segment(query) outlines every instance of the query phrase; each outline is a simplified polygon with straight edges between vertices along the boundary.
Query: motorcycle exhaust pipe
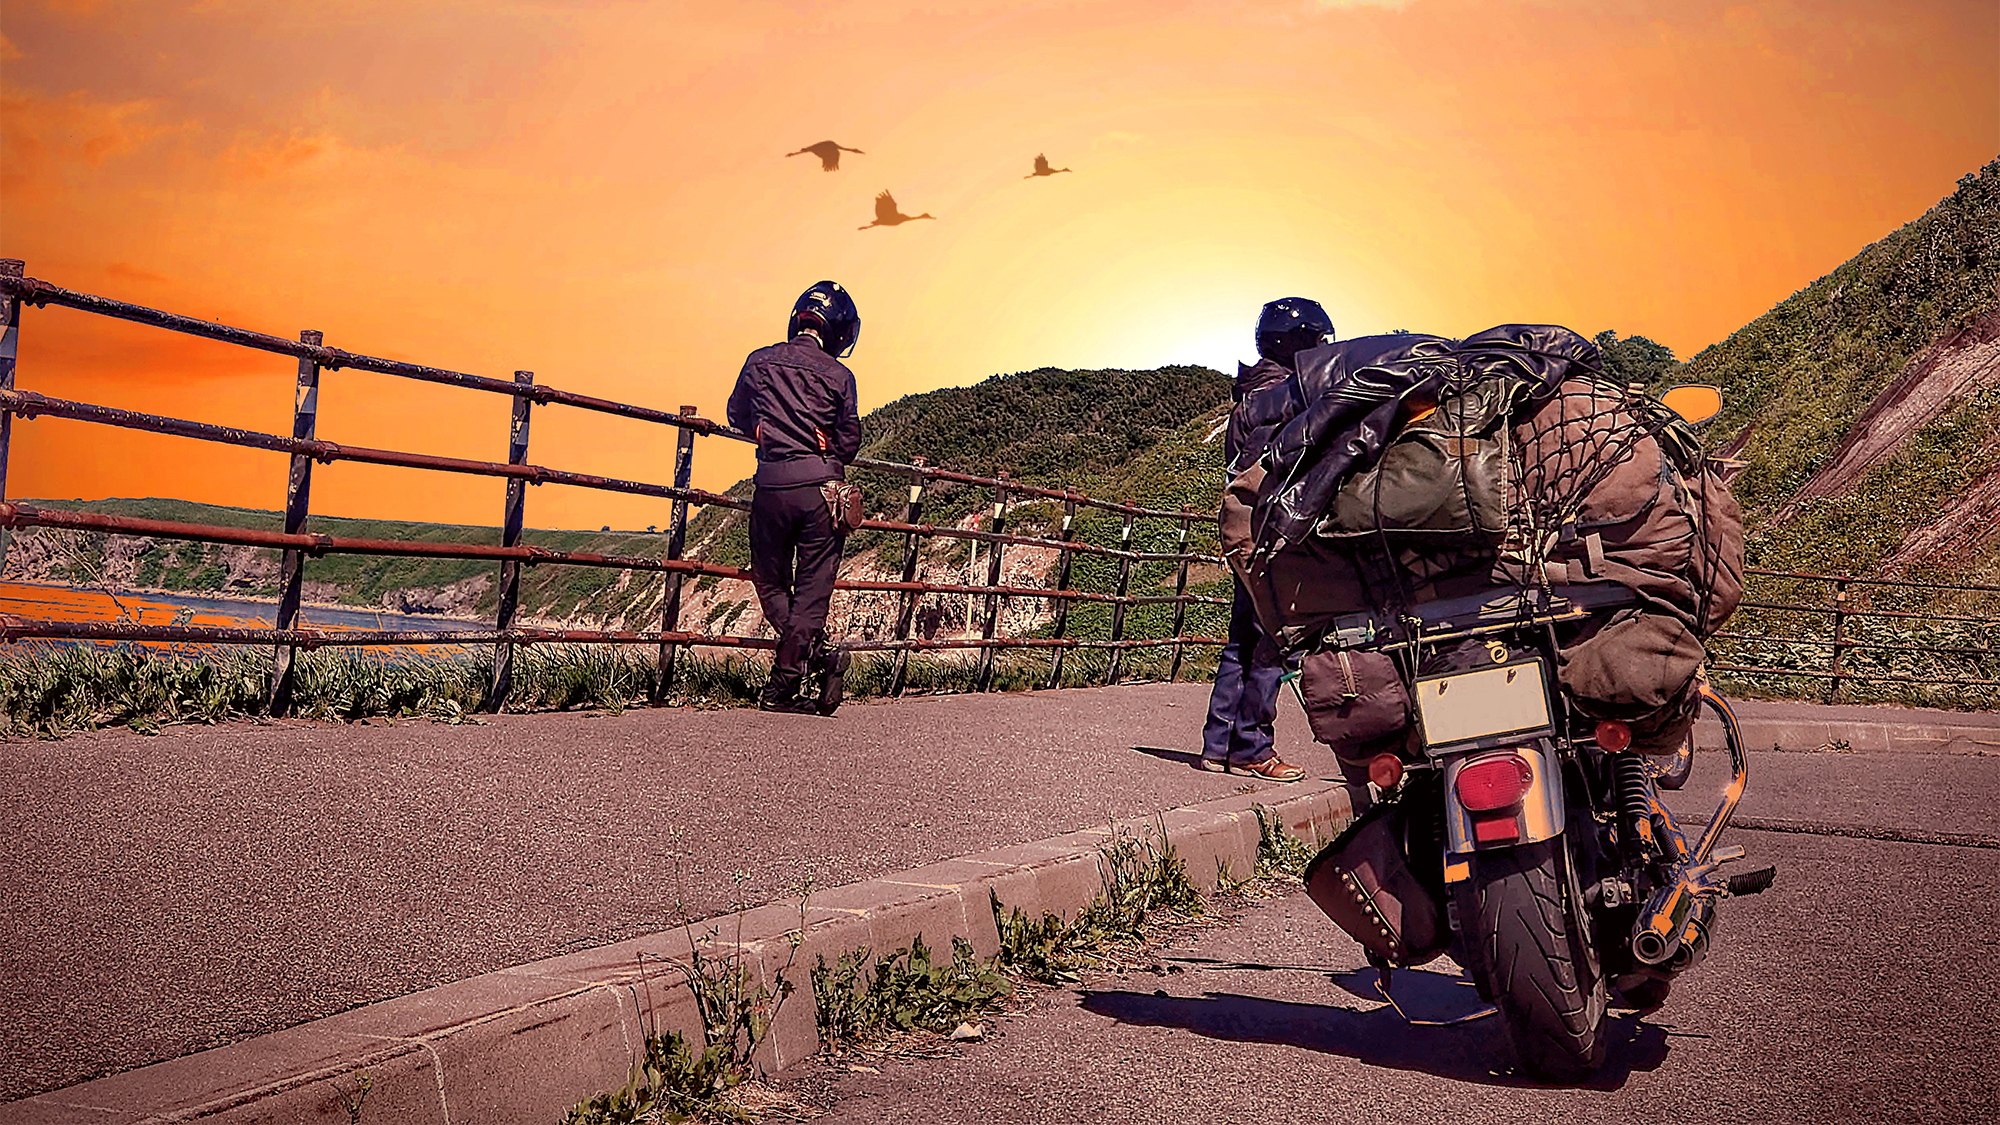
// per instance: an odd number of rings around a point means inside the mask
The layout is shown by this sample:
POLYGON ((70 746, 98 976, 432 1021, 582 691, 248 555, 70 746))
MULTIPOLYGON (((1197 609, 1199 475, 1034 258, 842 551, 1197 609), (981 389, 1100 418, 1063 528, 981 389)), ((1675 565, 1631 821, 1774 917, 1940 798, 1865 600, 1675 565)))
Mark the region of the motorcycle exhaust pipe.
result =
MULTIPOLYGON (((1671 974, 1678 975, 1696 967, 1704 958, 1710 939, 1708 922, 1701 915, 1690 920, 1679 946, 1667 960, 1664 967, 1671 974)), ((1702 912, 1712 918, 1712 911, 1702 912)))
POLYGON ((1659 889, 1650 897, 1636 921, 1630 941, 1630 947, 1634 957, 1642 964, 1656 967, 1664 965, 1681 947, 1696 900, 1693 889, 1684 879, 1659 889))

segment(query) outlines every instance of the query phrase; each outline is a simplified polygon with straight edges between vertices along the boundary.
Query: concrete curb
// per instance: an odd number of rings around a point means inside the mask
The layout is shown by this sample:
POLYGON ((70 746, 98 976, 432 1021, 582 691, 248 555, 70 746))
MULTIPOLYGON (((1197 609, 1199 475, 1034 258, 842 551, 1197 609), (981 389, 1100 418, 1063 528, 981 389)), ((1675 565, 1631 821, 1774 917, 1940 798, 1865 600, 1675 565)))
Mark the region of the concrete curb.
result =
POLYGON ((367 1006, 295 1028, 1 1105, 0 1122, 123 1125, 170 1122, 347 1124, 364 1077, 369 1081, 359 1120, 410 1125, 559 1121, 575 1102, 625 1085, 643 1047, 645 1029, 676 1030, 697 1044, 703 1040, 692 994, 672 962, 687 963, 696 945, 713 954, 741 948, 744 963, 768 989, 788 979, 796 990, 779 1009, 758 1060, 768 1072, 794 1066, 820 1049, 808 970, 815 960, 859 949, 896 950, 920 935, 933 949, 949 949, 952 937, 964 937, 982 957, 1000 945, 989 896, 1036 916, 1047 910, 1069 917, 1102 891, 1099 852, 1117 830, 1152 840, 1161 828, 1204 890, 1224 871, 1247 875, 1256 865, 1259 805, 1307 842, 1331 840, 1352 816, 1341 784, 1321 779, 1285 791, 1238 795, 1111 825, 939 862, 899 873, 703 921, 693 932, 673 930, 515 967, 367 1006))
MULTIPOLYGON (((1867 721, 1739 717, 1739 724, 1747 751, 1893 753, 2000 755, 2000 721, 1982 725, 1950 725, 1920 722, 1867 721)), ((1724 749, 1721 724, 1705 714, 1695 729, 1699 749, 1724 749)))

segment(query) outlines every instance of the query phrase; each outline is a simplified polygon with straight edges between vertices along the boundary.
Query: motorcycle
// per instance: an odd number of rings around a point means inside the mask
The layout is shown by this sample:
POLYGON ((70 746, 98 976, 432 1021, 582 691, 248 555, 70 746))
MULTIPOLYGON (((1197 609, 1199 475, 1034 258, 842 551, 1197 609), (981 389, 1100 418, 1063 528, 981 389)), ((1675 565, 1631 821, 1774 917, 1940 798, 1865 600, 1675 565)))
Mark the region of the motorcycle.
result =
POLYGON ((1700 965, 1712 942, 1719 902, 1768 889, 1776 874, 1772 864, 1729 872, 1746 851, 1718 844, 1749 779, 1741 732, 1728 700, 1701 681, 1699 703, 1720 722, 1732 772, 1715 811, 1692 839, 1658 797, 1663 783, 1677 788, 1693 755, 1692 739, 1667 760, 1632 752, 1632 730, 1623 722, 1584 717, 1555 681, 1558 631, 1632 601, 1624 587, 1596 584, 1505 591, 1413 606, 1388 620, 1357 614, 1328 631, 1328 644, 1390 654, 1410 695, 1414 722, 1402 747, 1374 755, 1367 772, 1381 798, 1315 859, 1305 875, 1309 894, 1325 913, 1364 946, 1387 994, 1392 972, 1450 953, 1497 1012, 1525 1072, 1550 1082, 1578 1082, 1602 1064, 1606 1053, 1605 1020, 1614 995, 1641 1013, 1664 1003, 1676 978, 1700 965))

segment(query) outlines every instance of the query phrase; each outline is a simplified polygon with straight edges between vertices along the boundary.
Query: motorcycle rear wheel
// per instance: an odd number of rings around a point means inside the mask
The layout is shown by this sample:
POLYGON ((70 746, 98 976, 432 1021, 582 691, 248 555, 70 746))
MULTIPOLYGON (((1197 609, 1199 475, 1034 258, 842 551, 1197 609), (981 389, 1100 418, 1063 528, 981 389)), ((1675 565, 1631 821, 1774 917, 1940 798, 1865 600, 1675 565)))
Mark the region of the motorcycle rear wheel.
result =
POLYGON ((1607 1045, 1601 1029, 1609 1003, 1608 988, 1580 926, 1581 907, 1562 837, 1548 842, 1475 855, 1470 879, 1455 886, 1468 972, 1495 1004, 1523 1069, 1539 1080, 1563 1083, 1582 1081, 1603 1063, 1607 1045))

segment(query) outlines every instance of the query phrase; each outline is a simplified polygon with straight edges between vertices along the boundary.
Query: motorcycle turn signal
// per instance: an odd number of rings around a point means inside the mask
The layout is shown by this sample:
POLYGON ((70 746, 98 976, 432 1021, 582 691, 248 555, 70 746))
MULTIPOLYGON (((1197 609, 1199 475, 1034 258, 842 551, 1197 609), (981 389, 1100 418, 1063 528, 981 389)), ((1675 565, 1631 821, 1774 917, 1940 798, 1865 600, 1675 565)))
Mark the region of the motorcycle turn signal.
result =
POLYGON ((1399 755, 1385 752, 1370 760, 1368 770, 1370 781, 1385 793, 1396 788, 1404 776, 1404 765, 1399 755))

